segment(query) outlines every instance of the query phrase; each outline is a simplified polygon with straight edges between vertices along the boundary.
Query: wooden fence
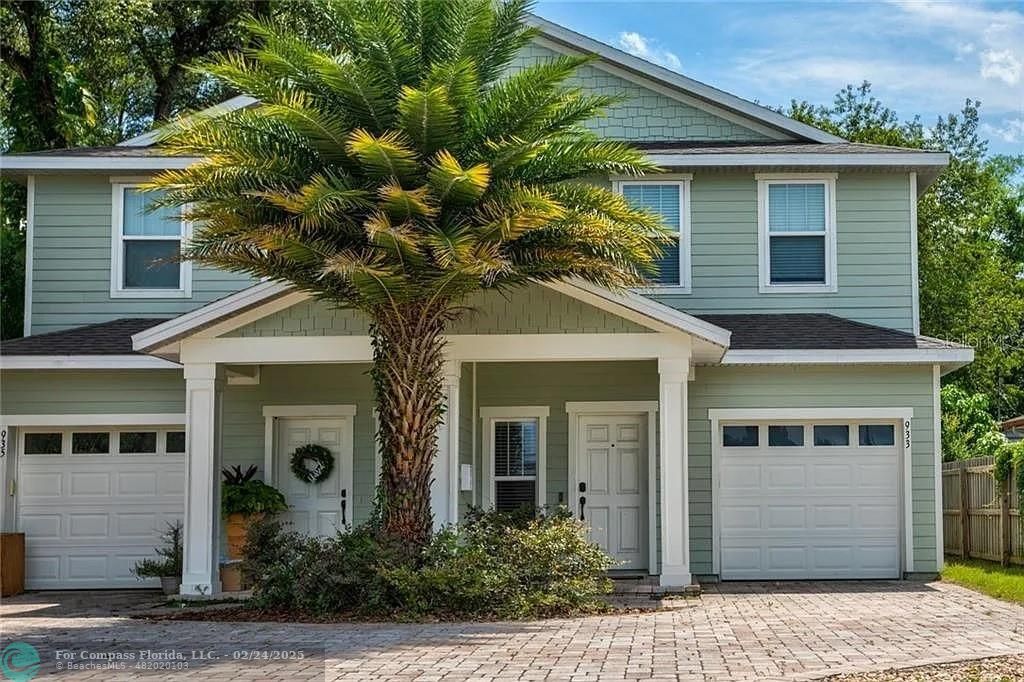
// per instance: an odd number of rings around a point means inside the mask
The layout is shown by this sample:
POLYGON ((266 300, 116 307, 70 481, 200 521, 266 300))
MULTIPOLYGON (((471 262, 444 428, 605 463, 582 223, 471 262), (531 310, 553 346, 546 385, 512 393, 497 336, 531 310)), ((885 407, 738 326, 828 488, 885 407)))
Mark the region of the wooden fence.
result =
POLYGON ((1008 564, 1024 564, 1024 517, 1022 513, 1021 496, 1015 487, 1013 474, 1003 485, 994 479, 994 457, 984 457, 943 463, 942 478, 944 553, 962 557, 983 559, 1008 564))

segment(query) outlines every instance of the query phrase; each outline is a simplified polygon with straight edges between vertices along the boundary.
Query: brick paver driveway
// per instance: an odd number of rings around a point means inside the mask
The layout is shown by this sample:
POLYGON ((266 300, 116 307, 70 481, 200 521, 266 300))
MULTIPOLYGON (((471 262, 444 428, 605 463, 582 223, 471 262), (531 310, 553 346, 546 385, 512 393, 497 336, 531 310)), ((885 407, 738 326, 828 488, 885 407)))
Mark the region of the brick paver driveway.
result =
POLYGON ((21 640, 38 648, 43 666, 40 673, 76 679, 122 679, 148 676, 206 680, 289 679, 364 680, 515 680, 678 679, 715 680, 766 679, 808 679, 830 673, 1024 652, 1024 609, 945 583, 852 583, 736 584, 706 587, 704 595, 673 611, 527 623, 383 625, 365 624, 316 625, 148 621, 130 620, 131 598, 98 595, 99 607, 79 599, 77 605, 25 606, 25 598, 10 600, 1 607, 3 644, 21 640), (276 658, 289 650, 301 652, 303 658, 276 658), (122 606, 117 615, 109 616, 106 602, 122 606))

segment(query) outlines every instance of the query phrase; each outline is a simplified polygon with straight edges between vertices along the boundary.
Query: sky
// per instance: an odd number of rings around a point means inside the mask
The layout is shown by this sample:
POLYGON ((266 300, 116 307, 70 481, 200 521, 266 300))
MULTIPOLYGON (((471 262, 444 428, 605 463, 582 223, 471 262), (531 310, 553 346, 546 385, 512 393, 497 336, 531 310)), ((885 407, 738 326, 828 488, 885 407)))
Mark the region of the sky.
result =
POLYGON ((787 105, 792 98, 827 105, 844 85, 871 81, 875 95, 905 119, 919 114, 926 125, 931 125, 939 115, 960 111, 967 97, 981 101, 982 134, 989 139, 989 153, 1024 154, 1024 2, 1000 3, 934 2, 923 0, 891 0, 887 2, 697 2, 677 0, 538 0, 534 11, 544 18, 728 92, 767 105, 787 105))

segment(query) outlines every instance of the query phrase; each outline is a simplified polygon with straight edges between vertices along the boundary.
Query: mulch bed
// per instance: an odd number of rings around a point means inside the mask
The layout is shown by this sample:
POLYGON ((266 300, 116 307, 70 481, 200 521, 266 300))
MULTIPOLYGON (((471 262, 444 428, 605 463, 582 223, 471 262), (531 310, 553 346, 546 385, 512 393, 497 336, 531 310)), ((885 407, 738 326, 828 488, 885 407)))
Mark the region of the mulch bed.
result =
POLYGON ((922 666, 865 673, 837 675, 823 678, 819 682, 931 682, 935 681, 978 682, 1024 682, 1024 655, 1009 655, 962 662, 922 666))

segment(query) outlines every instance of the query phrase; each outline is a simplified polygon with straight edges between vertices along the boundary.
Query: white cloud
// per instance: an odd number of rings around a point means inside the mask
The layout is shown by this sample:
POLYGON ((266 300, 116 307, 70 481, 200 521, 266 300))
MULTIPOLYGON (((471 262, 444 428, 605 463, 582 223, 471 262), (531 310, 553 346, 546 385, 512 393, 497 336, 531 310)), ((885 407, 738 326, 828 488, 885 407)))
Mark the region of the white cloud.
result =
POLYGON ((981 74, 983 78, 998 79, 1011 86, 1015 85, 1020 81, 1023 65, 1017 57, 1008 50, 989 50, 981 54, 981 74))
POLYGON ((1024 118, 1005 119, 1000 126, 987 123, 982 124, 982 130, 988 134, 996 136, 1008 143, 1014 144, 1024 142, 1024 118))
POLYGON ((627 52, 642 59, 655 63, 676 71, 681 69, 681 61, 677 55, 657 45, 657 41, 646 37, 636 32, 622 32, 619 36, 619 46, 627 52))

